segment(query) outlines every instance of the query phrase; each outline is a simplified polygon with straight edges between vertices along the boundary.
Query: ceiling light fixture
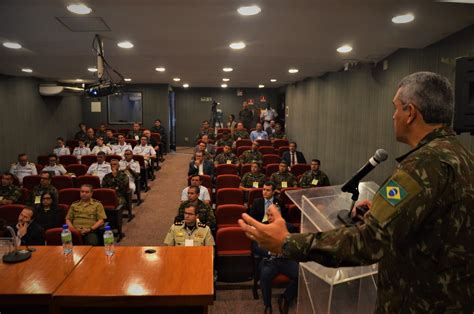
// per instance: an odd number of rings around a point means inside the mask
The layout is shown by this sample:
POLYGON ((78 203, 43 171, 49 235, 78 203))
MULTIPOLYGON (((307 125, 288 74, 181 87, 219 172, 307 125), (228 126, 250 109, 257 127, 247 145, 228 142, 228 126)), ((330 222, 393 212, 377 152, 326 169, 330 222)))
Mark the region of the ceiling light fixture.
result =
POLYGON ((299 72, 299 70, 295 68, 290 68, 288 71, 289 73, 294 74, 299 72))
POLYGON ((27 73, 31 73, 34 71, 32 69, 28 68, 24 68, 20 71, 27 73))
POLYGON ((163 67, 158 67, 154 69, 159 72, 164 72, 166 69, 163 67))
POLYGON ((130 78, 124 78, 124 81, 129 82, 133 80, 130 78))
POLYGON ((67 6, 67 10, 73 13, 77 14, 84 15, 88 14, 92 12, 92 9, 84 4, 80 3, 76 4, 71 4, 67 6))
POLYGON ((93 67, 89 67, 88 70, 90 72, 97 72, 97 68, 93 67))
POLYGON ((181 79, 177 77, 176 77, 172 79, 174 80, 172 81, 179 82, 181 79))
POLYGON ((221 84, 222 89, 223 88, 227 88, 229 86, 226 84, 221 84))
POLYGON ((19 49, 23 47, 18 43, 14 42, 13 42, 4 42, 3 45, 4 47, 12 49, 19 49))
POLYGON ((183 88, 189 88, 189 84, 185 83, 184 85, 183 83, 183 88))
POLYGON ((233 70, 233 68, 229 67, 224 67, 223 70, 225 72, 232 72, 233 70))
POLYGON ((270 79, 270 82, 277 82, 277 79, 270 79))
POLYGON ((79 82, 83 82, 83 80, 79 78, 78 78, 74 81, 79 82))
POLYGON ((123 42, 119 42, 117 45, 122 48, 127 49, 133 48, 135 46, 129 41, 121 41, 123 42))
POLYGON ((242 49, 246 47, 246 44, 244 42, 240 41, 241 42, 235 42, 230 44, 229 47, 235 50, 237 50, 242 49))
POLYGON ((406 14, 402 15, 399 15, 392 18, 392 22, 396 24, 402 24, 412 22, 415 18, 413 14, 409 13, 406 14))
POLYGON ((258 88, 262 88, 266 87, 262 84, 258 85, 258 88))
POLYGON ((352 51, 354 49, 350 46, 348 45, 344 45, 338 48, 337 49, 338 52, 341 53, 347 53, 352 51))
POLYGON ((223 78, 222 81, 227 82, 231 80, 228 78, 223 78))
POLYGON ((256 5, 251 5, 253 6, 246 6, 240 7, 237 9, 238 13, 242 15, 247 16, 255 15, 261 12, 261 8, 260 7, 256 5))

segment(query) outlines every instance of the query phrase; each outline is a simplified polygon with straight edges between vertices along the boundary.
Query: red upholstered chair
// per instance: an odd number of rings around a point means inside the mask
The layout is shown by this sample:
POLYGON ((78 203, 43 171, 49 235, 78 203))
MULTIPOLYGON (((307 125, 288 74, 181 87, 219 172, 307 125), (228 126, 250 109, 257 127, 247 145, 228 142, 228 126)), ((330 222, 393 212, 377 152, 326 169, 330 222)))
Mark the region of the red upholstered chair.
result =
POLYGON ((40 184, 41 176, 39 175, 32 175, 28 176, 25 176, 23 179, 23 187, 29 190, 32 190, 35 186, 40 184))
POLYGON ((229 227, 225 228, 217 229, 216 240, 217 263, 218 280, 225 282, 239 282, 251 280, 253 273, 253 260, 251 254, 251 241, 246 236, 243 230, 239 227, 229 227))
POLYGON ((240 166, 242 167, 241 168, 240 173, 241 177, 242 177, 247 173, 251 171, 251 164, 244 164, 240 166))
POLYGON ((67 166, 73 164, 77 164, 78 162, 77 157, 73 155, 61 155, 63 156, 59 156, 59 163, 66 167, 67 166))
POLYGON ((69 209, 69 205, 65 204, 57 204, 58 210, 60 210, 63 216, 63 221, 65 224, 66 217, 69 209))
POLYGON ((260 147, 267 146, 271 146, 272 144, 270 140, 259 139, 261 140, 256 140, 260 145, 260 147))
POLYGON ((21 188, 22 195, 19 201, 17 202, 20 204, 26 204, 26 203, 28 200, 30 195, 30 191, 29 190, 25 188, 21 188))
POLYGON ((252 141, 249 139, 243 139, 236 141, 236 149, 237 149, 242 146, 252 146, 252 141))
POLYGON ((45 166, 47 166, 49 163, 49 159, 48 155, 41 155, 37 157, 37 160, 38 164, 45 166))
POLYGON ((244 204, 243 197, 243 191, 238 188, 222 188, 217 191, 216 196, 216 206, 218 206, 228 204, 237 204, 242 205, 244 204))
MULTIPOLYGON (((259 281, 260 273, 257 271, 259 266, 260 260, 260 258, 255 258, 254 261, 254 269, 256 270, 254 276, 254 283, 252 288, 253 296, 255 300, 259 299, 258 291, 259 285, 259 281)), ((289 285, 290 280, 286 275, 279 273, 272 281, 272 287, 283 288, 289 285)))
POLYGON ((59 196, 58 197, 58 203, 60 204, 64 204, 69 206, 73 203, 79 200, 80 200, 80 189, 78 188, 68 188, 62 190, 58 192, 59 196))
POLYGON ((252 149, 251 148, 253 147, 249 146, 241 146, 237 148, 237 152, 236 153, 239 158, 245 151, 252 149))
POLYGON ((59 191, 66 188, 72 188, 74 187, 74 183, 72 177, 67 175, 60 175, 58 176, 53 176, 51 182, 52 185, 59 191))
POLYGON ((118 133, 122 133, 122 134, 126 135, 130 132, 130 128, 120 128, 118 131, 118 133))
POLYGON ((65 144, 66 147, 69 147, 70 151, 73 152, 75 148, 79 146, 78 140, 73 139, 71 140, 67 140, 65 144))
POLYGON ((158 143, 161 142, 161 137, 160 133, 151 133, 150 136, 150 138, 156 140, 158 143))
POLYGON ((124 141, 132 146, 133 149, 137 144, 137 140, 133 139, 127 139, 124 141))
POLYGON ((218 229, 228 227, 238 227, 238 218, 239 220, 244 212, 245 214, 245 207, 241 205, 231 204, 226 205, 222 205, 217 208, 216 213, 216 217, 218 229))
POLYGON ((227 174, 231 174, 238 175, 238 166, 233 164, 220 164, 215 166, 215 175, 217 176, 227 174))
POLYGON ((15 176, 13 176, 13 185, 18 186, 16 187, 20 187, 21 185, 17 177, 15 176))
POLYGON ((272 163, 267 165, 266 164, 266 168, 265 173, 266 177, 270 177, 271 175, 279 170, 279 163, 272 163))
POLYGON ((226 132, 230 134, 231 133, 231 129, 229 128, 220 128, 217 130, 218 134, 220 134, 226 132))
POLYGON ((305 172, 311 169, 311 166, 308 164, 298 164, 291 166, 291 173, 292 173, 297 177, 301 175, 305 172))
POLYGON ((81 157, 81 164, 83 164, 87 166, 88 167, 94 163, 97 162, 97 156, 92 154, 90 155, 85 155, 81 157))
POLYGON ((88 175, 84 175, 76 178, 76 187, 80 188, 82 185, 87 184, 92 186, 94 190, 101 187, 100 180, 98 176, 88 175))
POLYGON ((294 204, 291 200, 286 193, 288 191, 294 190, 298 190, 302 188, 298 187, 289 187, 281 190, 280 197, 283 202, 287 208, 292 204, 294 204))
POLYGON ((216 183, 216 189, 217 191, 223 188, 239 188, 240 184, 241 181, 239 176, 238 175, 230 174, 225 174, 217 176, 216 183))
POLYGON ((72 164, 65 167, 68 173, 73 173, 77 176, 81 176, 86 174, 89 167, 83 164, 72 164))
POLYGON ((0 219, 4 219, 5 220, 7 225, 13 225, 17 224, 18 220, 18 218, 21 212, 25 207, 25 205, 19 204, 7 204, 9 205, 4 205, 0 206, 0 219))
POLYGON ((112 229, 117 229, 118 235, 118 241, 120 241, 124 235, 122 231, 122 219, 123 215, 122 210, 123 210, 122 205, 119 205, 117 195, 115 189, 103 188, 99 188, 93 190, 93 198, 101 202, 105 210, 107 216, 107 220, 112 229))
POLYGON ((219 146, 215 147, 216 151, 216 155, 218 155, 222 153, 224 148, 223 146, 219 146))
POLYGON ((283 156, 283 154, 284 152, 289 151, 289 146, 282 146, 278 148, 278 154, 279 156, 283 156))
POLYGON ((249 191, 248 200, 248 207, 250 208, 252 206, 253 202, 256 198, 263 198, 263 188, 254 188, 256 189, 252 189, 249 191))
MULTIPOLYGON (((63 229, 61 228, 54 228, 46 230, 45 235, 45 241, 47 246, 55 246, 62 245, 61 234, 61 233, 63 229)), ((76 230, 71 228, 69 229, 71 232, 73 245, 83 245, 82 238, 81 234, 76 230)))
POLYGON ((273 143, 273 146, 277 151, 280 147, 285 146, 289 146, 289 141, 285 139, 275 139, 273 143))
POLYGON ((106 162, 109 162, 109 164, 112 159, 122 160, 122 156, 113 154, 114 155, 107 155, 105 158, 106 162))
POLYGON ((44 165, 39 164, 35 164, 36 170, 37 168, 37 173, 41 173, 41 172, 44 167, 44 165))
POLYGON ((273 154, 269 154, 267 155, 263 155, 262 159, 263 163, 263 167, 264 166, 271 164, 279 164, 281 160, 281 158, 279 155, 273 154))
POLYGON ((259 152, 263 155, 275 154, 275 151, 273 147, 271 146, 260 146, 258 150, 259 150, 259 152))

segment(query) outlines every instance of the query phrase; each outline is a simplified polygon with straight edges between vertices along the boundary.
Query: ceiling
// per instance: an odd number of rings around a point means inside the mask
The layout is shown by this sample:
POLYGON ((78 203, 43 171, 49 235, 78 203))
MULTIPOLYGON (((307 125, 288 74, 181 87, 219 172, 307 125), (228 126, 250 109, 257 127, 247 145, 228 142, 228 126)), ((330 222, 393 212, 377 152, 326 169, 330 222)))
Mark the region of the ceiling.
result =
MULTIPOLYGON (((260 83, 272 88, 340 69, 348 59, 376 63, 400 48, 422 48, 474 23, 474 4, 444 3, 429 1, 374 0, 370 1, 356 0, 186 0, 83 0, 94 11, 85 18, 101 17, 110 30, 97 32, 103 37, 106 60, 133 83, 164 83, 178 86, 187 82, 193 87, 219 87, 224 76, 230 78, 229 87, 257 87, 260 83), (241 16, 235 11, 240 5, 258 4, 263 11, 254 16, 241 16), (415 14, 415 21, 407 24, 392 24, 391 17, 408 12, 415 14), (232 50, 227 46, 232 42, 241 40, 248 44, 244 50, 232 50), (353 51, 344 55, 335 51, 342 44, 352 44, 353 51), (117 47, 117 41, 128 40, 135 44, 131 50, 117 47), (225 73, 221 70, 226 66, 234 67, 234 72, 225 73), (301 70, 296 74, 287 73, 290 66, 301 70), (167 67, 162 74, 154 70, 159 66, 167 67), (181 83, 172 82, 173 77, 181 77, 181 83), (277 83, 270 83, 271 78, 277 79, 277 83)), ((58 18, 81 17, 67 11, 66 6, 73 0, 1 0, 0 5, 0 42, 13 41, 21 43, 24 48, 15 50, 0 46, 0 73, 18 76, 33 76, 54 80, 95 79, 86 69, 96 63, 91 45, 95 32, 73 32, 60 23, 58 18), (20 71, 25 67, 32 68, 34 72, 29 75, 20 71)), ((91 27, 95 25, 75 19, 84 27, 91 27)))

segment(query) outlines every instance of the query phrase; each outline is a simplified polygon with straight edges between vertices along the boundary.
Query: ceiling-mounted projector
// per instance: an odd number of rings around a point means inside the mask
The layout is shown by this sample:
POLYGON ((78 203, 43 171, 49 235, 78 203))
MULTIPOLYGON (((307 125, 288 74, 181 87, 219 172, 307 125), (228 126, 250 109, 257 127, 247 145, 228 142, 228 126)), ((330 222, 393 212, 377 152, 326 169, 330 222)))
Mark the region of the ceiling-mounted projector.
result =
POLYGON ((104 83, 87 85, 85 89, 86 94, 90 97, 100 97, 107 96, 113 94, 120 93, 123 85, 111 83, 112 82, 108 82, 104 83))

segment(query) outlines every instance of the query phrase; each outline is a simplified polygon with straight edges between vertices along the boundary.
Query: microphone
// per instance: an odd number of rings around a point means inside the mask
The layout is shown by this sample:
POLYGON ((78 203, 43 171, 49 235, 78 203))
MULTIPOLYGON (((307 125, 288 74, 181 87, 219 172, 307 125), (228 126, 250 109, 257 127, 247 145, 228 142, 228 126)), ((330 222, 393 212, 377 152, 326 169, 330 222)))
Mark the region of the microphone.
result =
POLYGON ((17 245, 17 237, 14 230, 11 226, 5 226, 4 229, 8 230, 12 237, 13 241, 14 248, 13 252, 3 255, 2 259, 4 263, 16 263, 21 262, 27 260, 31 257, 31 252, 27 250, 20 250, 19 252, 17 245))

